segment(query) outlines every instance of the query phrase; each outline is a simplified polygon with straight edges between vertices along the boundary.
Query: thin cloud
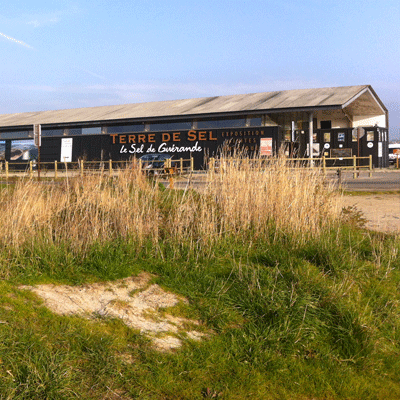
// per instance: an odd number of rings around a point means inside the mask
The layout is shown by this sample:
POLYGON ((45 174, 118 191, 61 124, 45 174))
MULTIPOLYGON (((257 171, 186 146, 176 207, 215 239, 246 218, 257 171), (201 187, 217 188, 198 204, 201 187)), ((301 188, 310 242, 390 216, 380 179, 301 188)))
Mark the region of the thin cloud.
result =
POLYGON ((71 16, 80 13, 79 8, 73 7, 69 9, 50 12, 39 14, 39 13, 24 17, 25 21, 25 24, 33 26, 35 28, 54 25, 61 22, 65 17, 71 16), (28 22, 25 20, 28 19, 28 22))
POLYGON ((10 89, 15 89, 13 88, 20 90, 24 92, 30 91, 39 92, 45 92, 49 93, 51 92, 55 92, 61 88, 59 88, 54 86, 46 85, 8 85, 6 86, 10 89))
POLYGON ((18 44, 28 48, 32 49, 34 48, 24 42, 16 39, 5 34, 1 32, 0 31, 0 36, 4 36, 3 37, 18 44))
POLYGON ((98 78, 102 80, 106 80, 107 79, 103 76, 95 73, 89 70, 86 69, 82 69, 80 70, 94 77, 98 78))
POLYGON ((61 20, 59 18, 55 17, 44 21, 39 21, 38 19, 30 21, 26 24, 31 25, 35 28, 37 28, 46 25, 52 25, 57 23, 61 20))

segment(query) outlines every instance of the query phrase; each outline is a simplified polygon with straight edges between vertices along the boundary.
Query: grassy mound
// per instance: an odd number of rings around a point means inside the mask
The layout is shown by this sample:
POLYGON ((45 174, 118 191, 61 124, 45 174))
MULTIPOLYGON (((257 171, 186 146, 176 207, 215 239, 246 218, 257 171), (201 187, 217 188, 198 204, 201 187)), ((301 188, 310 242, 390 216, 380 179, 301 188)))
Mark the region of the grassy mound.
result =
POLYGON ((262 168, 244 160, 233 163, 226 160, 219 174, 208 174, 205 190, 169 191, 133 171, 124 171, 114 180, 98 177, 73 180, 57 185, 42 185, 29 181, 1 191, 0 275, 3 279, 0 297, 0 398, 21 399, 35 398, 52 399, 92 398, 195 399, 210 398, 233 399, 395 399, 400 397, 398 374, 400 277, 399 238, 366 231, 357 226, 360 217, 340 210, 337 193, 330 189, 316 171, 291 170, 279 159, 262 168), (18 289, 18 284, 46 282, 77 284, 122 278, 144 270, 156 274, 155 282, 187 298, 190 303, 175 311, 180 316, 200 320, 205 331, 213 333, 199 343, 187 338, 183 347, 173 352, 159 353, 143 335, 125 326, 121 321, 99 318, 95 320, 54 315, 32 294, 18 289))

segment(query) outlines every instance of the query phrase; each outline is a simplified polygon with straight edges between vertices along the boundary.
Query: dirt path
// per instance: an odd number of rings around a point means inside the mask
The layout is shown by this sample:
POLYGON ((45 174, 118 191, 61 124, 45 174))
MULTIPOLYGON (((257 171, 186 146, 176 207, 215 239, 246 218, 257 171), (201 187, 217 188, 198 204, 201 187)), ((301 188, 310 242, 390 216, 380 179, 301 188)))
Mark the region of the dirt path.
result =
POLYGON ((384 232, 395 232, 400 233, 400 194, 372 194, 370 195, 351 195, 353 196, 345 195, 343 197, 343 207, 353 206, 359 210, 367 220, 366 227, 369 229, 384 232))

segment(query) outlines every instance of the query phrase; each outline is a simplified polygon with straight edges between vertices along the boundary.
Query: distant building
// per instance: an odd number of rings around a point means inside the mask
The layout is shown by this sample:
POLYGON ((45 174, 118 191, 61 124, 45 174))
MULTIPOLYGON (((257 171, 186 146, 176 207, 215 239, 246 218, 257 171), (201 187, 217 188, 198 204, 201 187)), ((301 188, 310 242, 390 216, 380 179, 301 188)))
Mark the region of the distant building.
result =
POLYGON ((167 154, 175 159, 193 157, 197 169, 203 168, 205 157, 215 156, 223 145, 233 147, 238 146, 248 151, 250 155, 268 156, 274 154, 281 148, 289 157, 344 157, 349 155, 372 156, 374 167, 386 167, 388 163, 388 111, 370 85, 292 90, 250 94, 221 96, 193 99, 50 111, 20 113, 0 115, 0 158, 11 161, 19 154, 26 154, 26 148, 33 148, 33 125, 40 124, 42 133, 41 158, 42 162, 89 160, 125 160, 151 153, 167 154), (67 143, 72 148, 71 159, 62 159, 63 146, 67 143), (310 143, 313 150, 310 155, 310 143))

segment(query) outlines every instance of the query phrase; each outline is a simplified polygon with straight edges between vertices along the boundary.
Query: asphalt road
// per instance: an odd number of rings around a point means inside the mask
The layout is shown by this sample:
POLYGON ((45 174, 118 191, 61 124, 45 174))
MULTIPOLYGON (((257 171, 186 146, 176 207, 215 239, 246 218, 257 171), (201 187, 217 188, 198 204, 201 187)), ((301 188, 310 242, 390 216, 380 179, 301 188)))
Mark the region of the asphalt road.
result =
POLYGON ((342 189, 353 191, 400 191, 400 170, 390 169, 382 169, 380 170, 373 170, 371 178, 368 172, 364 171, 360 172, 359 177, 355 178, 353 177, 353 173, 349 171, 342 173, 340 178, 337 173, 330 173, 327 178, 339 185, 340 182, 342 189))

